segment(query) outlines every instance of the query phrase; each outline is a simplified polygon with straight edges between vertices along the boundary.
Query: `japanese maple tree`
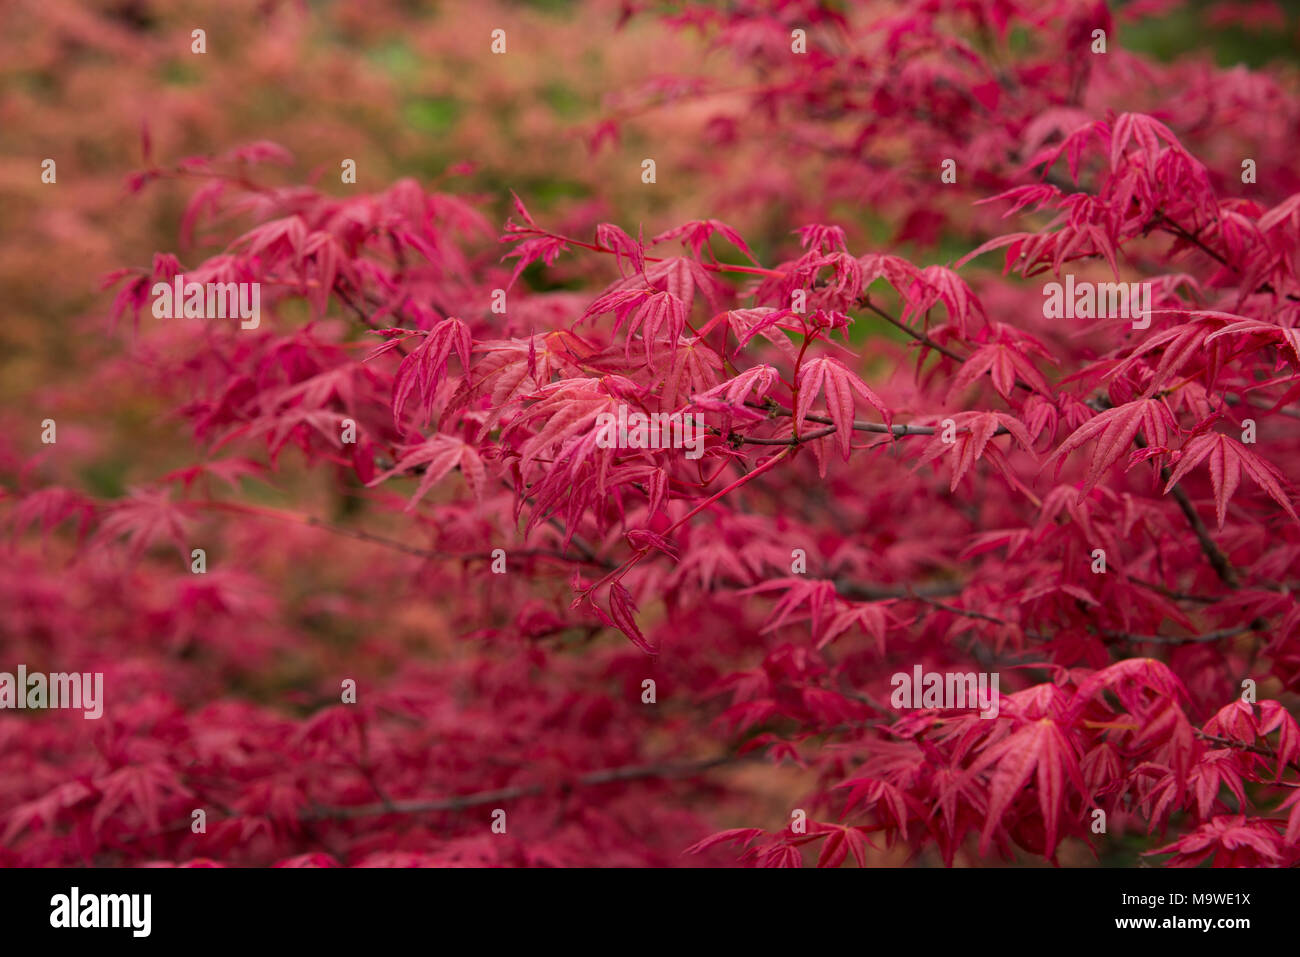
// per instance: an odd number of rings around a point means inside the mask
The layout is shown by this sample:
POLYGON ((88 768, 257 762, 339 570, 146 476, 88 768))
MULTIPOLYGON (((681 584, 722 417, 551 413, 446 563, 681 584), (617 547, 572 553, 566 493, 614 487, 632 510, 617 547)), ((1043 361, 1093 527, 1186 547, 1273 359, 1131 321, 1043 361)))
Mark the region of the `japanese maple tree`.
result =
POLYGON ((620 155, 635 186, 670 193, 678 170, 703 184, 694 219, 664 225, 622 218, 617 194, 548 217, 523 185, 488 196, 407 178, 379 187, 312 183, 287 150, 264 139, 181 159, 148 155, 130 190, 186 189, 176 245, 105 280, 111 347, 81 387, 128 382, 167 409, 170 467, 118 497, 93 494, 51 463, 78 450, 33 438, 1 459, 11 551, 0 560, 4 662, 105 673, 105 715, 0 713, 0 863, 347 865, 813 865, 1026 861, 1289 866, 1300 863, 1300 524, 1291 477, 1300 462, 1300 164, 1300 88, 1286 70, 1222 69, 1197 56, 1161 63, 1124 49, 1125 27, 1175 4, 981 0, 846 4, 747 0, 727 5, 593 6, 602 30, 657 17, 673 38, 735 68, 610 91, 600 122, 580 129, 595 156, 620 155), (156 317, 154 287, 184 281, 260 284, 261 323, 156 317), (999 675, 997 716, 969 707, 899 707, 891 679, 916 670, 999 675), (1150 285, 1150 315, 1047 318, 1045 288, 1076 281, 1150 285), (702 451, 600 441, 602 420, 621 411, 702 420, 702 451), (686 115, 699 127, 646 177, 658 130, 686 115))

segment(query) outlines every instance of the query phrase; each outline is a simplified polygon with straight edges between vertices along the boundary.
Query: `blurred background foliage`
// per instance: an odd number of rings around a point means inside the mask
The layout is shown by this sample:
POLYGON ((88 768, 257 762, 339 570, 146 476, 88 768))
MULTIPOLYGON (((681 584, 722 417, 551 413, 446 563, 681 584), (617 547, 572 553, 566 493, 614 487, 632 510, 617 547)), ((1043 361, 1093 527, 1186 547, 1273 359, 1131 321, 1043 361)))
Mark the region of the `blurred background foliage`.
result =
MULTIPOLYGON (((681 4, 655 4, 628 19, 619 0, 427 3, 410 0, 334 0, 330 2, 105 0, 18 0, 7 6, 0 38, 0 382, 0 457, 13 463, 39 449, 26 407, 59 408, 74 437, 99 448, 83 478, 94 493, 113 496, 160 465, 142 460, 143 437, 168 428, 140 395, 123 391, 123 379, 94 372, 120 351, 100 279, 115 268, 146 265, 156 251, 175 251, 183 264, 198 261, 211 245, 178 246, 178 224, 196 182, 162 181, 135 195, 126 186, 130 174, 146 167, 145 144, 160 167, 261 139, 285 145, 297 161, 279 173, 282 183, 308 182, 329 193, 380 191, 402 177, 476 200, 495 227, 512 213, 511 190, 553 228, 587 236, 593 223, 607 220, 649 236, 690 219, 720 216, 739 229, 762 260, 790 249, 791 209, 750 195, 745 178, 759 143, 745 142, 746 78, 729 55, 711 49, 696 30, 670 28, 658 14, 680 10, 681 4), (79 432, 74 422, 110 405, 114 434, 79 432), (507 30, 507 55, 484 56, 495 28, 507 30), (357 186, 341 185, 337 171, 344 157, 357 162, 357 186), (640 183, 641 158, 658 162, 658 189, 640 183), (43 159, 57 160, 57 184, 40 182, 43 159), (191 52, 191 30, 206 30, 206 53, 191 52), (729 93, 691 96, 694 80, 729 93)), ((1156 15, 1123 28, 1119 43, 1161 59, 1202 55, 1222 65, 1296 61, 1300 6, 1266 1, 1233 4, 1233 24, 1225 24, 1224 3, 1155 4, 1156 15)), ((879 245, 898 227, 864 207, 836 207, 836 222, 879 245)), ((941 232, 925 251, 901 242, 893 250, 924 262, 947 261, 969 248, 966 237, 941 232)), ((820 172, 814 157, 781 187, 815 193, 820 172)), ((558 270, 530 269, 524 279, 536 288, 565 288, 563 263, 558 270)), ((894 332, 863 321, 854 337, 894 332)))

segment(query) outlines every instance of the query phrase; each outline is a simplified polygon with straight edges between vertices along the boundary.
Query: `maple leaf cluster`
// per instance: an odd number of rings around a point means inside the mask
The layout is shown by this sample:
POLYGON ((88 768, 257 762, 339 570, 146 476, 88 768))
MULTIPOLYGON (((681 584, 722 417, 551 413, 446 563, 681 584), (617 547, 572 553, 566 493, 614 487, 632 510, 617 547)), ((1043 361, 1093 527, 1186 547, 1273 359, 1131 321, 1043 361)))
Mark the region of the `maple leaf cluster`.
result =
MULTIPOLYGON (((671 11, 665 22, 761 77, 741 118, 719 113, 698 145, 704 169, 732 142, 751 178, 693 219, 656 232, 582 209, 555 225, 519 190, 499 231, 484 199, 431 190, 409 177, 372 192, 275 185, 264 167, 295 161, 272 142, 150 167, 134 185, 194 184, 178 230, 193 260, 168 252, 108 277, 117 349, 105 365, 167 403, 186 462, 117 498, 46 480, 41 464, 64 448, 4 452, 5 527, 15 547, 0 562, 6 661, 106 673, 106 716, 0 714, 0 863, 246 863, 288 866, 815 864, 1012 859, 1083 863, 1093 854, 1143 854, 1170 866, 1292 866, 1300 862, 1300 528, 1290 476, 1300 458, 1300 170, 1289 147, 1300 124, 1296 77, 1182 61, 1160 65, 1122 48, 1123 27, 1103 3, 913 2, 845 8, 755 1, 671 11), (262 323, 152 319, 150 289, 182 272, 192 282, 260 282, 262 323), (1067 275, 1152 285, 1150 328, 1113 318, 1046 319, 1042 287, 1067 275), (891 676, 917 668, 1000 676, 999 711, 891 705, 891 676), (602 443, 600 421, 622 409, 703 420, 703 453, 602 443), (792 765, 805 772, 792 804, 756 821, 742 769, 792 765), (760 242, 729 221, 753 222, 754 203, 794 216, 760 242), (853 209, 869 209, 890 232, 864 230, 853 209), (193 575, 190 550, 202 547, 211 567, 193 575), (807 30, 807 53, 791 53, 791 30, 807 30)), ((613 149, 635 118, 620 113, 600 126, 592 148, 613 149)), ((719 91, 656 85, 664 110, 719 91)))

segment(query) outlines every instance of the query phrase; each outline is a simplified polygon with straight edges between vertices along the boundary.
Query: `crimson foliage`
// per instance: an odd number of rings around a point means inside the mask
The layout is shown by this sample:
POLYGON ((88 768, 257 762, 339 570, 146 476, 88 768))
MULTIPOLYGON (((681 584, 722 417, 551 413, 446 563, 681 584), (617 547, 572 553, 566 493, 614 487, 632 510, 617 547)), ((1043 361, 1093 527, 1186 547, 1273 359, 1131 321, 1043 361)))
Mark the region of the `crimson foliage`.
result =
MULTIPOLYGON (((1288 476, 1299 465, 1300 171, 1293 155, 1300 102, 1287 78, 1191 61, 1160 65, 1122 50, 1122 29, 1103 4, 977 0, 833 6, 801 2, 686 6, 667 20, 758 75, 743 117, 719 117, 696 149, 704 169, 737 177, 697 219, 648 237, 637 223, 549 224, 522 190, 497 243, 480 199, 429 191, 410 178, 373 193, 273 185, 264 167, 293 159, 269 142, 143 170, 132 186, 195 180, 180 232, 214 246, 186 264, 170 253, 111 277, 120 350, 111 371, 168 398, 194 444, 193 462, 116 501, 41 482, 39 470, 15 461, 6 518, 21 548, 0 567, 8 660, 106 673, 106 717, 91 728, 78 713, 0 716, 4 863, 551 864, 809 863, 1016 858, 1086 863, 1086 852, 1179 865, 1284 866, 1300 863, 1300 730, 1292 713, 1300 675, 1300 531, 1288 476), (151 289, 181 272, 187 281, 261 283, 262 324, 153 317, 151 289), (997 672, 1002 693, 996 718, 958 707, 898 707, 891 676, 925 672, 997 672), (677 448, 606 447, 599 423, 620 410, 701 415, 707 427, 698 459, 677 448), (1151 284, 1150 324, 1109 314, 1047 319, 1046 285, 1077 281, 1151 284), (789 242, 769 251, 714 215, 748 218, 756 203, 781 211, 789 242), (332 518, 275 500, 265 482, 310 500, 343 503, 332 518), (764 773, 781 782, 775 813, 752 796, 764 773), (417 596, 438 611, 395 625, 417 596), (357 703, 336 703, 347 678, 359 679, 357 703), (213 567, 193 576, 189 554, 200 546, 213 567), (191 830, 194 808, 208 810, 208 833, 191 830), (868 237, 861 210, 888 227, 868 237)), ((623 119, 596 129, 593 149, 619 148, 623 119)), ((708 99, 709 85, 684 83, 672 96, 708 99)), ((650 190, 670 190, 675 170, 661 164, 650 190)))

